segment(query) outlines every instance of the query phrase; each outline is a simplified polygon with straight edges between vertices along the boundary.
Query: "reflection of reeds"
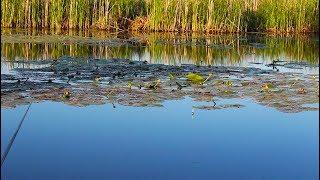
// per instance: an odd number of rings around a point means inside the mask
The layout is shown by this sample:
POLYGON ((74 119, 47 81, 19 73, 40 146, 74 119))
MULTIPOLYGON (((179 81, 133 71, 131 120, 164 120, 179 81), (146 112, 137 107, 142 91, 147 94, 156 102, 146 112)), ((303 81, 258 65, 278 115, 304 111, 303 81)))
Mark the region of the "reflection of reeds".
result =
POLYGON ((137 46, 138 47, 128 46, 112 47, 104 45, 72 44, 67 45, 58 43, 2 43, 1 50, 2 57, 10 60, 25 59, 29 60, 50 59, 55 59, 64 56, 103 58, 101 59, 114 58, 129 58, 139 60, 149 60, 155 63, 176 64, 186 63, 205 64, 223 64, 227 65, 238 64, 249 55, 253 53, 257 56, 263 57, 267 60, 274 60, 278 58, 284 57, 291 60, 306 61, 314 64, 318 64, 319 52, 318 53, 319 44, 309 38, 299 37, 295 38, 275 37, 257 37, 252 40, 250 36, 246 37, 232 36, 215 36, 203 38, 203 37, 194 38, 190 36, 186 36, 174 38, 170 35, 158 35, 155 34, 147 36, 149 45, 145 47, 137 46), (253 46, 250 42, 257 42, 267 47, 259 48, 253 46))
POLYGON ((99 29, 118 30, 130 29, 135 30, 170 31, 200 31, 209 33, 218 32, 261 31, 284 32, 290 32, 319 31, 319 0, 1 0, 1 27, 42 28, 49 28, 58 30, 65 29, 90 29, 95 28, 99 29))

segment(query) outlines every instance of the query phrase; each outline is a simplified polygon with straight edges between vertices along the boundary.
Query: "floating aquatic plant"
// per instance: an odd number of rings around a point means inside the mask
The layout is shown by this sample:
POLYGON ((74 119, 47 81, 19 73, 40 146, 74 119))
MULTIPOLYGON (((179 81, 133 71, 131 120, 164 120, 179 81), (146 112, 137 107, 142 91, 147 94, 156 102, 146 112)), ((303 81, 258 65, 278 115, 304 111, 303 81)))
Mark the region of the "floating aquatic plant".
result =
POLYGON ((190 74, 186 74, 188 75, 186 76, 188 80, 189 81, 195 84, 201 84, 204 80, 204 79, 201 75, 194 73, 188 73, 190 74))
POLYGON ((229 80, 224 83, 228 86, 232 86, 233 85, 232 81, 229 81, 229 80))
POLYGON ((270 83, 266 83, 262 85, 261 90, 264 91, 268 91, 272 88, 274 88, 274 85, 270 83))
POLYGON ((131 89, 132 85, 133 85, 131 80, 130 82, 129 80, 128 84, 128 88, 131 89))
POLYGON ((231 90, 224 90, 223 92, 225 95, 236 94, 236 92, 231 90))
POLYGON ((176 79, 176 78, 173 74, 169 73, 169 79, 172 81, 176 79))
MULTIPOLYGON (((138 106, 160 104, 165 100, 182 98, 186 95, 198 100, 205 101, 212 99, 213 96, 219 98, 230 98, 234 97, 251 98, 258 103, 266 106, 273 107, 283 112, 299 112, 307 110, 318 110, 316 109, 306 109, 303 104, 318 103, 319 83, 312 79, 311 75, 287 73, 268 72, 268 76, 251 76, 247 68, 238 68, 237 70, 246 77, 250 77, 250 81, 241 77, 234 77, 226 76, 227 69, 224 66, 216 71, 211 68, 203 67, 197 68, 191 65, 184 68, 178 67, 170 67, 170 71, 173 71, 182 76, 188 75, 187 71, 194 67, 194 71, 203 73, 214 72, 217 76, 211 77, 213 82, 219 82, 212 86, 200 86, 197 92, 189 88, 182 89, 186 84, 190 82, 187 78, 182 78, 176 81, 179 91, 173 90, 171 86, 168 86, 168 66, 164 65, 156 65, 148 64, 149 70, 146 72, 143 70, 137 72, 137 69, 127 69, 125 77, 113 80, 115 82, 96 87, 94 83, 84 83, 75 81, 74 83, 68 84, 55 81, 48 83, 44 79, 58 79, 66 82, 65 75, 61 73, 67 66, 69 69, 69 73, 73 74, 80 68, 82 73, 76 77, 79 80, 87 80, 91 81, 93 73, 91 64, 84 64, 80 61, 76 64, 78 59, 74 59, 72 67, 70 64, 70 59, 66 60, 60 60, 57 65, 57 74, 51 74, 46 72, 52 72, 50 68, 44 67, 31 71, 27 68, 13 70, 19 73, 1 76, 1 105, 7 107, 11 107, 31 101, 52 100, 62 100, 61 96, 69 101, 63 102, 73 105, 85 106, 91 104, 100 104, 113 101, 119 104, 133 106, 138 106), (129 89, 126 84, 133 79, 136 73, 142 74, 143 78, 140 82, 144 82, 146 89, 129 89), (17 84, 15 80, 20 79, 19 75, 20 73, 33 78, 29 81, 17 84), (246 86, 226 86, 222 82, 231 81, 235 84, 239 84, 243 82, 251 82, 246 86), (267 93, 257 93, 257 89, 263 89, 267 89, 267 93), (303 90, 300 90, 303 95, 297 95, 302 86, 307 93, 303 94, 303 90), (160 89, 153 91, 148 91, 147 89, 156 89, 164 82, 160 89), (289 85, 295 82, 294 86, 289 85), (159 78, 156 82, 154 78, 159 78)), ((99 61, 101 67, 105 72, 99 75, 104 78, 111 78, 115 71, 123 72, 123 67, 119 66, 119 62, 109 61, 104 61, 103 63, 99 61)), ((250 72, 254 72, 264 74, 258 69, 250 68, 250 72)))
POLYGON ((186 74, 188 75, 186 76, 188 80, 189 81, 194 84, 203 84, 209 80, 209 78, 213 75, 210 73, 209 75, 205 80, 204 77, 199 74, 193 73, 188 73, 190 74, 186 74))
POLYGON ((63 98, 68 99, 71 97, 71 94, 69 90, 65 90, 62 96, 63 98))

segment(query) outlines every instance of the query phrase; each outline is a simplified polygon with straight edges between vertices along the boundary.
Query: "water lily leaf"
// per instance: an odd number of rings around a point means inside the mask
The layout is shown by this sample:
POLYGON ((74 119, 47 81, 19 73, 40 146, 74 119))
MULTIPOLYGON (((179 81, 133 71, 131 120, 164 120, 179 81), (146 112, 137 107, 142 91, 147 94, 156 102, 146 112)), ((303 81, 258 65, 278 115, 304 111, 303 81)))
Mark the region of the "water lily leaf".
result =
POLYGON ((230 90, 224 90, 223 93, 226 94, 235 94, 237 92, 230 90))
POLYGON ((128 84, 129 89, 131 89, 132 85, 132 83, 133 82, 129 81, 128 84))
POLYGON ((186 76, 188 80, 189 81, 190 81, 195 84, 201 84, 204 80, 204 79, 201 75, 194 73, 190 73, 186 76))
POLYGON ((232 81, 227 81, 224 83, 228 86, 232 86, 233 85, 232 81))
POLYGON ((271 91, 269 90, 276 87, 272 84, 270 83, 266 83, 262 85, 261 90, 264 91, 271 91))
POLYGON ((63 98, 68 99, 69 99, 71 95, 70 91, 66 90, 65 90, 63 95, 62 96, 63 98))
POLYGON ((175 79, 175 76, 173 74, 169 73, 169 78, 171 81, 175 79))

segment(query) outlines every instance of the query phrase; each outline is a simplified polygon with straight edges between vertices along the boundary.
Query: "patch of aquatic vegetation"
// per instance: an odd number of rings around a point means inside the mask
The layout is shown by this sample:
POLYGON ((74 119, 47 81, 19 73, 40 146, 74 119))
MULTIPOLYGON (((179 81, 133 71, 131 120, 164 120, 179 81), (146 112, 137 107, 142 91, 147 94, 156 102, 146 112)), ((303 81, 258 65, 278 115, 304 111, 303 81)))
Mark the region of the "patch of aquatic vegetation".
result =
MULTIPOLYGON (((103 60, 99 59, 66 58, 50 61, 43 61, 41 68, 15 68, 11 74, 1 74, 1 107, 13 107, 19 105, 46 100, 59 101, 76 106, 84 106, 92 104, 102 104, 106 103, 119 104, 131 106, 162 106, 163 101, 183 98, 187 96, 199 101, 211 101, 217 98, 250 98, 256 102, 266 106, 275 108, 283 112, 298 112, 312 110, 318 110, 318 107, 305 106, 305 104, 319 103, 319 74, 312 74, 282 73, 270 70, 263 70, 256 68, 217 66, 204 66, 188 65, 174 66, 158 64, 149 64, 144 61, 132 61, 128 59, 117 59, 103 60)), ((202 109, 211 109, 234 108, 243 107, 240 105, 211 106, 196 107, 202 109)))

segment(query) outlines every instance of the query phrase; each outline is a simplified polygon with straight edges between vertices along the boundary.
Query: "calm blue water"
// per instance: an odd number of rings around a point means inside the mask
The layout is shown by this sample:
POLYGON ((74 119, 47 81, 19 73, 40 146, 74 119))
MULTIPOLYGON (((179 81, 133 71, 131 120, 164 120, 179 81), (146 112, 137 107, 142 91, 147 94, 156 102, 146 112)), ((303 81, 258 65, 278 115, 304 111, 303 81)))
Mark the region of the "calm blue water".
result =
MULTIPOLYGON (((241 109, 227 109, 211 111, 203 110, 196 110, 192 118, 192 106, 205 103, 192 101, 189 97, 182 100, 165 102, 163 107, 148 108, 117 106, 114 110, 110 104, 81 107, 76 107, 54 102, 45 102, 32 105, 28 114, 12 148, 1 170, 1 178, 9 180, 42 179, 168 179, 216 179, 221 180, 228 179, 255 180, 259 179, 300 180, 309 180, 318 179, 319 123, 318 111, 289 114, 258 105, 248 100, 229 100, 229 102, 237 102, 247 106, 241 109)), ((28 106, 20 106, 13 109, 1 109, 1 127, 2 153, 24 113, 28 106)))

